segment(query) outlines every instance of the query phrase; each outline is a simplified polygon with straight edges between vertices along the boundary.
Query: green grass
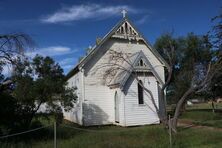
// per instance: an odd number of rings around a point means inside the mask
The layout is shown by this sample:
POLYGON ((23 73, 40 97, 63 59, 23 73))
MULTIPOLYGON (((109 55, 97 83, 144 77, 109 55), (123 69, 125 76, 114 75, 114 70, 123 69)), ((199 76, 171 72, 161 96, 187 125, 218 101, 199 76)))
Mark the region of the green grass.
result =
MULTIPOLYGON (((189 105, 186 105, 186 110, 212 110, 212 106, 210 101, 209 103, 200 103, 187 106, 189 105)), ((170 104, 172 105, 167 105, 167 111, 170 112, 174 111, 176 107, 176 104, 170 104)), ((222 110, 222 103, 214 103, 216 111, 217 110, 222 110)))
POLYGON ((222 113, 220 112, 216 112, 214 113, 210 110, 191 110, 184 112, 181 117, 182 120, 186 120, 192 122, 194 124, 198 125, 209 126, 213 127, 222 128, 222 113))
POLYGON ((200 121, 213 120, 218 120, 222 119, 222 114, 218 112, 213 113, 212 111, 208 110, 189 110, 185 112, 184 112, 181 117, 182 118, 187 119, 200 121))
MULTIPOLYGON (((169 147, 169 138, 167 130, 160 125, 150 125, 152 126, 130 127, 127 128, 114 126, 92 127, 86 128, 83 129, 96 130, 96 132, 89 132, 66 128, 61 126, 57 128, 58 132, 57 135, 58 139, 57 144, 59 148, 67 148, 71 147, 80 148, 123 148, 127 147, 132 148, 138 147, 139 148, 165 148, 169 147)), ((179 133, 173 136, 173 144, 174 148, 183 148, 207 147, 205 148, 214 147, 222 147, 222 132, 217 131, 213 130, 201 129, 179 129, 179 133)), ((53 148, 53 133, 51 128, 49 132, 44 134, 41 139, 32 138, 32 134, 28 135, 31 137, 25 141, 18 141, 14 143, 9 141, 0 143, 0 147, 6 147, 14 148, 12 147, 21 148, 31 147, 34 148, 53 148)))
MULTIPOLYGON (((210 101, 209 103, 202 103, 194 104, 190 106, 185 107, 187 108, 187 110, 200 109, 210 109, 208 110, 212 109, 212 105, 210 101)), ((222 103, 214 103, 215 107, 215 109, 220 109, 221 111, 222 107, 222 103)))
POLYGON ((183 120, 181 121, 185 121, 185 120, 193 123, 194 124, 198 125, 209 126, 213 127, 222 128, 222 104, 220 103, 215 103, 215 113, 212 112, 212 107, 210 103, 201 103, 199 104, 195 104, 191 106, 187 106, 185 111, 180 118, 183 120))
MULTIPOLYGON (((98 127, 81 127, 79 128, 95 131, 85 131, 68 128, 63 126, 66 125, 74 127, 80 127, 77 125, 69 122, 65 122, 57 128, 57 142, 58 148, 67 148, 71 147, 80 148, 123 148, 127 147, 132 148, 169 148, 169 138, 168 131, 164 127, 160 125, 156 125, 133 127, 104 126, 98 127)), ((222 131, 214 129, 202 128, 204 129, 196 128, 184 128, 180 127, 178 130, 178 134, 173 135, 173 148, 215 148, 222 147, 222 131)), ((37 148, 53 148, 53 126, 49 127, 49 128, 32 133, 26 134, 25 136, 11 137, 4 141, 0 141, 0 147, 7 148, 24 148, 28 147, 37 148)), ((203 125, 222 128, 222 113, 218 109, 215 114, 210 110, 208 104, 201 104, 187 109, 187 111, 183 113, 180 119, 187 120, 199 125, 203 125)), ((43 125, 53 124, 53 120, 46 120, 40 116, 39 120, 40 120, 43 125)))

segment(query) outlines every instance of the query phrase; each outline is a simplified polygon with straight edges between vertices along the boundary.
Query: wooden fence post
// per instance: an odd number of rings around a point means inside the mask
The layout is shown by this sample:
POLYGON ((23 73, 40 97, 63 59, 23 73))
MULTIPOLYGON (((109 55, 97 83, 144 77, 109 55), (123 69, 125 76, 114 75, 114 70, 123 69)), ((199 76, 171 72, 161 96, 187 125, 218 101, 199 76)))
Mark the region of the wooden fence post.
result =
POLYGON ((169 128, 169 138, 170 144, 170 148, 172 148, 172 132, 171 119, 169 114, 168 124, 169 128))
POLYGON ((56 139, 57 141, 56 136, 56 120, 54 123, 54 148, 57 148, 57 142, 56 139))

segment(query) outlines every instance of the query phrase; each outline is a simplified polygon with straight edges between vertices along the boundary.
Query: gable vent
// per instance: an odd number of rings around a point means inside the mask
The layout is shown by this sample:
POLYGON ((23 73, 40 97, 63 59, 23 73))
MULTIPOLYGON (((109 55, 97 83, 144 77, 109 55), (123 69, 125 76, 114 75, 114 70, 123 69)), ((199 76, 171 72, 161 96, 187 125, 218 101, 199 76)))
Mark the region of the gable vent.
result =
POLYGON ((146 63, 142 60, 144 59, 140 59, 138 63, 137 64, 138 67, 146 67, 146 63))
POLYGON ((138 36, 139 35, 131 25, 127 22, 124 23, 119 27, 115 33, 115 35, 123 35, 134 36, 138 36))

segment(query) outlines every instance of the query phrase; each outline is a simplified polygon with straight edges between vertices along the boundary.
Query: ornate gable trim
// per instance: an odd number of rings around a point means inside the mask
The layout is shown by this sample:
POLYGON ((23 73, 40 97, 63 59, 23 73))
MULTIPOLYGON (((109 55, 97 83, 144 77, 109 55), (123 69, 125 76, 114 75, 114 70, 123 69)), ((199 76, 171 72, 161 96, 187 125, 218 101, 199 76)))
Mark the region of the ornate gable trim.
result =
POLYGON ((132 40, 134 40, 132 39, 137 40, 142 39, 141 36, 131 24, 126 20, 125 20, 119 28, 115 31, 111 37, 114 38, 122 38, 132 40))
POLYGON ((160 84, 163 85, 164 83, 161 79, 159 75, 149 61, 142 51, 141 51, 130 57, 133 59, 129 60, 132 62, 132 65, 130 65, 126 62, 122 65, 127 65, 124 67, 128 70, 126 71, 119 71, 119 73, 117 73, 115 77, 111 83, 111 84, 107 85, 111 88, 113 88, 113 86, 120 87, 122 90, 126 82, 130 76, 132 72, 151 72, 160 84), (146 64, 146 67, 137 66, 139 65, 137 64, 141 62, 141 61, 142 59, 143 64, 146 64))
MULTIPOLYGON (((127 17, 125 17, 111 29, 111 31, 106 34, 98 45, 95 45, 86 57, 85 57, 67 74, 66 79, 67 80, 72 76, 79 72, 79 69, 84 66, 84 65, 94 54, 104 43, 106 41, 110 38, 113 37, 123 38, 131 40, 132 39, 136 39, 137 41, 139 40, 143 40, 144 42, 148 47, 151 51, 164 66, 169 67, 169 66, 167 63, 154 48, 151 47, 151 46, 142 36, 137 30, 127 17), (117 31, 127 22, 128 27, 127 28, 131 27, 131 33, 126 34, 122 35, 118 35, 119 32, 117 31)), ((125 30, 126 31, 122 33, 124 33, 127 31, 125 30)))

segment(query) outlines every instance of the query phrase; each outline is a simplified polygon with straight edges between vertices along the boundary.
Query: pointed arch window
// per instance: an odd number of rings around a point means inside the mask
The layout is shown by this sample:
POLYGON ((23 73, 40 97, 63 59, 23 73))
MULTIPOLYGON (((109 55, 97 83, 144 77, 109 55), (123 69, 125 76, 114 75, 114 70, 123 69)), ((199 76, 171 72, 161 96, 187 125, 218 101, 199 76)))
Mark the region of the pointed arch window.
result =
POLYGON ((130 26, 129 30, 129 34, 132 35, 132 28, 130 26))
POLYGON ((144 59, 140 59, 137 65, 140 67, 146 67, 146 65, 143 60, 144 59))
POLYGON ((123 34, 124 33, 124 29, 125 28, 121 27, 120 32, 121 33, 123 34))
POLYGON ((140 104, 144 104, 144 93, 143 82, 140 80, 139 79, 138 86, 138 103, 140 104))
POLYGON ((129 24, 125 23, 125 29, 127 35, 128 33, 128 25, 129 24))
POLYGON ((144 64, 142 58, 139 63, 139 64, 142 68, 143 64, 144 64))

